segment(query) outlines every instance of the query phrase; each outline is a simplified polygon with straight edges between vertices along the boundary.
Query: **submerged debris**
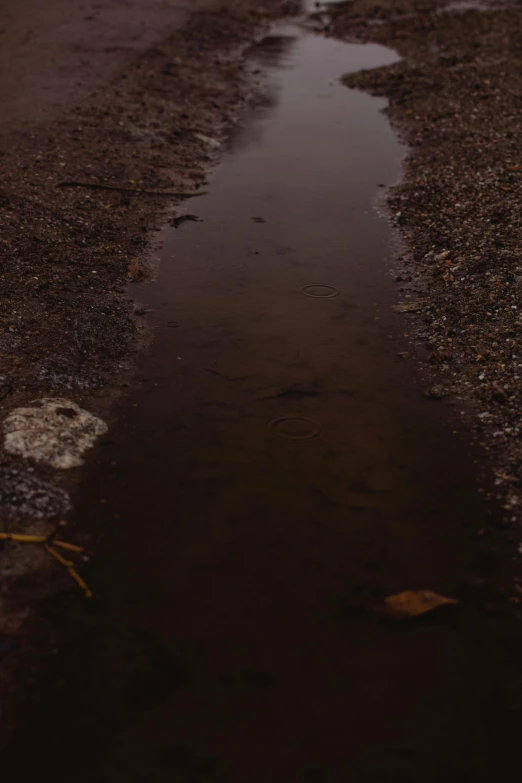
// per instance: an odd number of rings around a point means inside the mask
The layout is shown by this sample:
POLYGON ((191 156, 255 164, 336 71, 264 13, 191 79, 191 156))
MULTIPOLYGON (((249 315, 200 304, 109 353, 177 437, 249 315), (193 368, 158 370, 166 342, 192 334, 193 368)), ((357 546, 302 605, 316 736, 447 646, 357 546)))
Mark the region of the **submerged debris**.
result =
POLYGON ((169 221, 172 226, 177 229, 181 225, 186 222, 202 222, 201 218, 193 214, 183 214, 173 218, 169 221))
POLYGON ((288 386, 280 387, 270 387, 261 391, 256 394, 256 398, 260 400, 283 398, 295 398, 311 396, 318 396, 321 394, 321 390, 314 384, 304 384, 296 383, 288 386))
POLYGON ((410 302, 408 303, 401 303, 392 307, 395 312, 402 313, 415 312, 421 309, 423 303, 419 302, 410 302))
POLYGON ((131 282, 142 282, 152 276, 150 268, 144 258, 140 257, 137 257, 130 260, 128 267, 128 277, 131 282))
POLYGON ((54 535, 48 536, 18 534, 14 533, 6 533, 0 532, 0 541, 10 541, 16 543, 39 544, 43 545, 46 552, 61 565, 65 567, 70 575, 78 585, 84 592, 86 598, 93 598, 93 592, 87 585, 77 572, 73 562, 64 558, 57 550, 57 548, 82 555, 85 551, 84 548, 58 539, 54 535))
POLYGON ((34 407, 14 409, 5 419, 3 427, 5 449, 8 453, 49 465, 58 469, 69 469, 83 464, 82 454, 93 445, 98 437, 107 431, 107 425, 101 420, 67 399, 57 398, 48 398, 35 402, 34 407))
POLYGON ((437 400, 445 398, 449 393, 448 389, 443 386, 439 384, 435 384, 425 391, 425 396, 431 399, 435 399, 437 400))

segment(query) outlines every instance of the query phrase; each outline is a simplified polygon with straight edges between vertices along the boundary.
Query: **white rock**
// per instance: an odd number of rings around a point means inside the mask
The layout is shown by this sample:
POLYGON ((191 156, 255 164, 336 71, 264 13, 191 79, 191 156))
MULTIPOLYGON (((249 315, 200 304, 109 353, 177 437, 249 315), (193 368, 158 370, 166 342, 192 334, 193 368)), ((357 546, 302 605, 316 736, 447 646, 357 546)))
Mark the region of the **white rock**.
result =
POLYGON ((34 407, 20 408, 14 409, 6 418, 3 425, 5 451, 9 453, 40 462, 58 469, 69 469, 83 464, 82 454, 93 445, 98 437, 107 431, 107 425, 101 420, 67 399, 59 398, 47 398, 34 402, 34 407))

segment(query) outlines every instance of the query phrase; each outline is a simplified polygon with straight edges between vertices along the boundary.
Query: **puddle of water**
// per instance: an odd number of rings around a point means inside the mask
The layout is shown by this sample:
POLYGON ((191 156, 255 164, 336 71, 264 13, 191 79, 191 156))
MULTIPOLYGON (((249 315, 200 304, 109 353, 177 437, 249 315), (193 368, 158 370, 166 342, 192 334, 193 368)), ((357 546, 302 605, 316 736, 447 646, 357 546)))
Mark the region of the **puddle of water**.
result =
POLYGON ((426 587, 454 596, 466 571, 470 535, 485 514, 476 496, 474 467, 463 440, 452 435, 445 407, 426 398, 405 372, 400 333, 408 323, 390 312, 395 293, 386 271, 391 261, 391 229, 373 208, 379 184, 398 178, 402 151, 381 111, 385 103, 341 86, 339 79, 347 71, 394 62, 394 53, 377 46, 358 46, 285 31, 257 47, 253 55, 272 76, 272 98, 239 128, 207 194, 189 207, 204 222, 187 222, 164 234, 158 281, 140 287, 140 299, 154 311, 155 339, 141 370, 140 387, 127 405, 79 503, 79 515, 90 527, 96 517, 104 532, 90 577, 104 601, 69 622, 69 646, 59 662, 57 678, 35 719, 2 762, 7 775, 10 757, 20 773, 21 747, 59 748, 67 779, 78 752, 83 766, 75 766, 77 781, 227 781, 231 783, 290 783, 294 781, 438 781, 450 770, 479 781, 499 768, 508 731, 491 705, 498 671, 508 677, 504 645, 467 611, 411 626, 387 626, 365 608, 389 592, 426 587))

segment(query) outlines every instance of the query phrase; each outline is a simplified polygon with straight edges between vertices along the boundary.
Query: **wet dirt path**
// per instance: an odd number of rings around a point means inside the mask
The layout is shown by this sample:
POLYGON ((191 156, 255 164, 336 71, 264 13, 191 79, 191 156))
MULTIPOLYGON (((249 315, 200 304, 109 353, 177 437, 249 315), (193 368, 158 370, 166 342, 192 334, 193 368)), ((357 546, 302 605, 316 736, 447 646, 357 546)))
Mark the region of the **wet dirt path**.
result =
POLYGON ((206 4, 192 0, 48 0, 44 4, 37 0, 3 0, 1 7, 0 44, 0 149, 2 153, 21 140, 19 136, 32 133, 38 122, 56 116, 61 109, 104 84, 139 52, 161 41, 169 31, 173 32, 184 23, 189 13, 206 4))
POLYGON ((509 760, 511 740, 505 702, 512 691, 514 644, 509 627, 468 607, 411 625, 389 625, 367 608, 388 593, 424 587, 460 597, 468 574, 469 543, 484 516, 465 439, 453 433, 446 408, 425 398, 404 367, 401 321, 390 310, 395 290, 387 273, 392 259, 390 227, 374 208, 379 183, 390 184, 399 174, 401 150, 380 110, 385 103, 342 87, 338 78, 350 70, 393 62, 394 53, 377 46, 349 45, 286 29, 257 46, 252 65, 269 71, 272 98, 241 126, 204 196, 186 207, 199 218, 163 233, 159 277, 139 290, 156 328, 154 342, 142 365, 140 389, 131 397, 78 505, 81 520, 100 519, 101 542, 89 575, 101 600, 69 617, 65 647, 41 706, 4 755, 3 771, 28 767, 52 746, 60 752, 50 760, 56 780, 70 779, 73 763, 76 781, 228 781, 232 783, 291 783, 298 781, 438 781, 450 771, 467 780, 490 780, 509 760), (31 745, 33 761, 22 750, 31 745))

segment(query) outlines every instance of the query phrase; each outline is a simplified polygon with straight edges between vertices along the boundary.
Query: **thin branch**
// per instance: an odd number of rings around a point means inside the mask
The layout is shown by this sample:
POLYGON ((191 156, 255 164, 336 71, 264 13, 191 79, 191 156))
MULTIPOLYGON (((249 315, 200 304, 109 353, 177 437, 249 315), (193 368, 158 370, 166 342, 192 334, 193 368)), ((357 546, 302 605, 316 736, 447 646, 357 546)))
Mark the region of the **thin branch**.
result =
POLYGON ((151 195, 167 197, 184 198, 190 198, 205 195, 206 191, 194 192, 182 192, 160 191, 141 188, 126 187, 75 181, 66 181, 57 183, 56 187, 61 188, 70 188, 75 187, 99 190, 106 190, 120 192, 127 192, 131 193, 151 195))

